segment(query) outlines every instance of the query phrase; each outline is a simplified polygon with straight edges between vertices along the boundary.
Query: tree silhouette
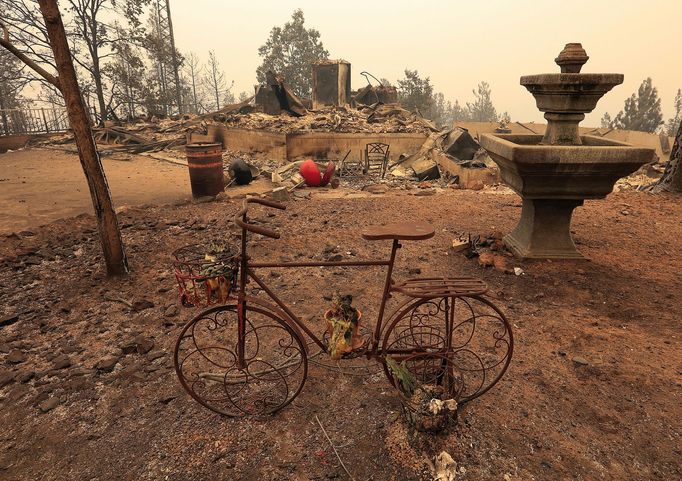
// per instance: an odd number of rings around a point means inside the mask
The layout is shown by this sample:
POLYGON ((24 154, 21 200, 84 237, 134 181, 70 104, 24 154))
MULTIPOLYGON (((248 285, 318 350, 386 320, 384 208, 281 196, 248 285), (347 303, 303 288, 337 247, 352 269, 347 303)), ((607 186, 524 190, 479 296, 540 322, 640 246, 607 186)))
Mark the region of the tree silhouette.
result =
POLYGON ((615 128, 626 130, 632 130, 648 132, 655 132, 663 122, 663 118, 661 110, 661 101, 658 95, 657 89, 653 87, 651 78, 647 78, 642 83, 639 88, 637 93, 625 100, 624 109, 618 113, 614 120, 613 124, 615 128))
POLYGON ((293 12, 290 22, 285 23, 284 27, 274 27, 271 31, 268 40, 258 50, 258 55, 264 59, 256 71, 258 83, 266 83, 266 72, 271 71, 283 75, 288 86, 297 95, 310 98, 312 90, 312 63, 319 60, 327 59, 329 55, 320 40, 320 33, 312 28, 306 30, 303 11, 299 9, 293 12))

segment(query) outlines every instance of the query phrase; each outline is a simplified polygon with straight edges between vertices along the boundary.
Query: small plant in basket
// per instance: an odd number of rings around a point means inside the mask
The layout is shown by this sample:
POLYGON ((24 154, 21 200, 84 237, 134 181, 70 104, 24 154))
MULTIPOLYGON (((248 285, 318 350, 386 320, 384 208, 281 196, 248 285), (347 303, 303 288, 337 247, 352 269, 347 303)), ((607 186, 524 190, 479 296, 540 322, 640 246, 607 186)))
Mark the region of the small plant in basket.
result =
POLYGON ((181 302, 185 306, 207 306, 226 302, 232 290, 235 286, 239 267, 236 251, 226 244, 212 242, 205 245, 195 245, 187 246, 177 250, 174 254, 175 259, 174 266, 176 279, 178 283, 181 302))

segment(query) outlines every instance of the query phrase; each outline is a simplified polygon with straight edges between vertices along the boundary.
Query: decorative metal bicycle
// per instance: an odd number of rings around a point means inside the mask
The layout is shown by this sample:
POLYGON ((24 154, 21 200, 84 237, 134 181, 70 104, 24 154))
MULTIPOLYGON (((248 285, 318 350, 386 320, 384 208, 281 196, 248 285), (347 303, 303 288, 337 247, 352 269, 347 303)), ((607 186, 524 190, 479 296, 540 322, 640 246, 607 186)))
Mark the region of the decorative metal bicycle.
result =
POLYGON ((366 342, 352 351, 353 356, 363 355, 380 362, 389 381, 397 388, 397 381, 387 365, 387 358, 403 366, 420 382, 441 386, 461 405, 483 394, 499 381, 509 365, 513 350, 513 338, 510 324, 502 312, 484 296, 488 286, 481 280, 466 277, 418 278, 396 283, 392 276, 400 241, 417 241, 434 237, 434 228, 426 224, 399 224, 368 228, 361 236, 367 240, 391 240, 392 244, 389 258, 384 260, 361 260, 330 262, 253 262, 247 253, 248 232, 276 239, 281 236, 276 231, 249 223, 247 208, 250 202, 282 210, 286 206, 269 200, 248 198, 235 217, 235 223, 241 227, 241 252, 234 256, 237 289, 224 304, 206 309, 191 320, 182 330, 177 341, 174 355, 175 367, 182 385, 193 398, 207 408, 228 416, 273 413, 290 403, 301 391, 308 375, 309 348, 305 335, 324 352, 329 352, 328 340, 325 335, 317 335, 254 271, 259 268, 346 267, 373 266, 388 268, 377 320, 366 342), (268 298, 246 294, 247 281, 253 281, 268 298), (385 316, 388 300, 398 298, 398 304, 389 315, 385 316))

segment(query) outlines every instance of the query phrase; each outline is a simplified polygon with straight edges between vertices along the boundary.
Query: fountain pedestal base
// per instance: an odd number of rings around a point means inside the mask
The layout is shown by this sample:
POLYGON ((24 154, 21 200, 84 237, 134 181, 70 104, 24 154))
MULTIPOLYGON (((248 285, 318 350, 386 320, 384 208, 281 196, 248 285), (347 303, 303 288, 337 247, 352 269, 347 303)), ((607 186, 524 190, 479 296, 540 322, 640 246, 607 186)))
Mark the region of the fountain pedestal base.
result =
POLYGON ((504 237, 505 243, 517 257, 530 258, 583 259, 583 255, 578 251, 573 241, 570 230, 572 213, 575 208, 583 204, 583 200, 575 199, 523 199, 521 219, 512 233, 504 237))

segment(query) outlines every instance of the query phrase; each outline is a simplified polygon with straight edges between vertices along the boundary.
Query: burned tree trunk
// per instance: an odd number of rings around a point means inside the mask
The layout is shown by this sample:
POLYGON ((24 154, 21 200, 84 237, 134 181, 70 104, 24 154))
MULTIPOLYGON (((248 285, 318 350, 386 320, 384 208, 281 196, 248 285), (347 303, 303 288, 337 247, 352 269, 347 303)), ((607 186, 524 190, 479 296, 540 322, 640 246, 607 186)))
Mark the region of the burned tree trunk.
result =
POLYGON ((58 6, 56 0, 39 0, 40 8, 46 24, 48 34, 58 70, 59 85, 65 100, 69 118, 78 149, 80 159, 88 184, 98 225, 107 271, 111 275, 122 275, 128 272, 127 261, 114 208, 109 189, 92 133, 89 120, 78 84, 68 45, 67 39, 58 6))
POLYGON ((111 275, 119 275, 128 273, 128 267, 115 211, 107 183, 93 137, 89 121, 77 81, 59 9, 55 0, 39 0, 40 8, 45 21, 58 72, 58 77, 54 77, 13 46, 10 42, 7 30, 1 23, 5 34, 0 41, 1 45, 58 88, 63 95, 66 103, 68 115, 77 145, 80 159, 90 191, 97 220, 107 271, 111 275))
POLYGON ((682 192, 682 121, 678 128, 674 143, 670 154, 670 158, 667 164, 663 175, 653 189, 654 192, 668 191, 671 192, 682 192))

